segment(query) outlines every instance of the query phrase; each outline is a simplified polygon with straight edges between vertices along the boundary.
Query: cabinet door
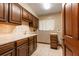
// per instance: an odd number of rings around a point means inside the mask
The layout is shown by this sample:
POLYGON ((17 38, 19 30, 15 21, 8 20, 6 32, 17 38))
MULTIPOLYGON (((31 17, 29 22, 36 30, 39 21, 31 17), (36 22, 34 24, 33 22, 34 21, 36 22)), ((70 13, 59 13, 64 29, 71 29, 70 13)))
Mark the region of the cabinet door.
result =
POLYGON ((64 40, 63 39, 64 42, 64 55, 68 56, 66 55, 73 55, 71 56, 78 55, 79 55, 79 51, 77 50, 79 50, 79 46, 78 33, 79 33, 78 30, 78 7, 79 5, 74 3, 68 3, 66 4, 65 4, 63 9, 64 13, 63 11, 64 15, 63 13, 64 16, 63 17, 64 23, 63 21, 64 28, 63 26, 64 30, 64 36, 63 34, 64 38, 63 36, 64 40))
POLYGON ((33 16, 30 12, 28 15, 29 15, 29 21, 33 21, 33 16))
POLYGON ((15 56, 15 50, 13 50, 15 49, 11 50, 1 55, 2 56, 15 56))
POLYGON ((35 25, 36 23, 36 31, 38 29, 39 23, 39 19, 36 18, 35 25))
POLYGON ((32 54, 34 50, 33 47, 33 42, 31 42, 29 46, 29 55, 31 55, 32 54))
POLYGON ((34 50, 33 45, 34 45, 33 42, 33 37, 29 37, 29 55, 31 55, 32 54, 34 50))
POLYGON ((19 4, 13 3, 11 3, 10 5, 9 3, 10 10, 9 14, 10 12, 9 17, 9 22, 19 24, 21 24, 22 14, 22 8, 19 4))
POLYGON ((33 28, 35 28, 36 22, 34 21, 36 21, 34 16, 33 18, 33 28))
POLYGON ((33 41, 34 39, 34 47, 33 45, 34 51, 35 51, 37 47, 37 36, 34 36, 33 41))
POLYGON ((30 13, 29 15, 29 22, 30 20, 29 25, 31 27, 33 27, 33 17, 30 13))
POLYGON ((30 21, 29 23, 29 27, 33 27, 33 21, 30 21))
POLYGON ((22 11, 22 19, 29 22, 29 15, 28 10, 27 12, 24 8, 22 11))
POLYGON ((0 21, 8 21, 8 4, 4 3, 0 3, 0 21))
POLYGON ((35 17, 33 17, 33 25, 34 31, 36 31, 38 27, 38 19, 35 17))
POLYGON ((28 56, 28 45, 24 44, 18 47, 17 48, 17 56, 28 56))

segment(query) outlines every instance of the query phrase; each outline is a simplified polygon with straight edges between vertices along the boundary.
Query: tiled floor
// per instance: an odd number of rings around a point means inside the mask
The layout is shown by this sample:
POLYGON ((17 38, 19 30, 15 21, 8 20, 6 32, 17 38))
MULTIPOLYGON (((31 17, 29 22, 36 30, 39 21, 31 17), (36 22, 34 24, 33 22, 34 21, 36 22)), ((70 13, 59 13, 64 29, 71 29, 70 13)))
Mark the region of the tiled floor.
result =
POLYGON ((31 55, 34 56, 62 56, 62 48, 60 46, 57 50, 55 49, 51 49, 50 46, 51 45, 38 43, 37 46, 37 50, 31 55))

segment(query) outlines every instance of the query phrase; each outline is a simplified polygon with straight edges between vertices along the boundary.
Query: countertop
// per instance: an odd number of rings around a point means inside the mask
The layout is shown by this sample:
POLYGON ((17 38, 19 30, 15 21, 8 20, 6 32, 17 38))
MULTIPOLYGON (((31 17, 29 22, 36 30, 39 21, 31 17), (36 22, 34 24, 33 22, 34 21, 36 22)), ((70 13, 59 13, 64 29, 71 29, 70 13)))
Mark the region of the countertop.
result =
POLYGON ((37 35, 38 34, 29 34, 23 35, 17 34, 19 35, 11 34, 4 34, 6 35, 2 34, 0 36, 0 45, 1 45, 12 42, 23 39, 24 38, 26 38, 37 35))
POLYGON ((57 33, 50 33, 50 35, 57 35, 57 33))

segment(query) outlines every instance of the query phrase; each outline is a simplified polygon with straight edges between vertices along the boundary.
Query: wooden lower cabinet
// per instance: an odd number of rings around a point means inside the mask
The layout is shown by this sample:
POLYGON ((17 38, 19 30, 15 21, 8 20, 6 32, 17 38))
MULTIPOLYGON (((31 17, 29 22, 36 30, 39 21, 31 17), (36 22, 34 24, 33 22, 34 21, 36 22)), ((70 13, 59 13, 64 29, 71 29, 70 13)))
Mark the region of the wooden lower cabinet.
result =
POLYGON ((1 55, 2 56, 15 56, 15 49, 11 50, 1 55))
POLYGON ((28 56, 28 45, 26 45, 26 43, 18 47, 17 48, 17 56, 28 56))
POLYGON ((34 47, 33 45, 34 52, 36 50, 37 46, 37 36, 35 36, 33 37, 34 43, 33 41, 34 47))
POLYGON ((33 52, 33 37, 29 37, 29 54, 30 56, 33 52))
POLYGON ((0 56, 10 56, 8 55, 13 56, 15 55, 15 42, 10 42, 12 43, 8 43, 6 44, 0 45, 0 56))
POLYGON ((26 38, 16 41, 16 47, 17 45, 16 49, 16 53, 18 54, 15 55, 20 56, 28 56, 28 38, 26 38))
POLYGON ((36 50, 37 46, 37 36, 35 35, 36 36, 32 36, 27 39, 17 41, 17 47, 18 45, 17 50, 17 56, 26 56, 30 55, 28 56, 32 55, 32 53, 36 50))
POLYGON ((37 35, 30 37, 29 40, 29 55, 33 55, 31 54, 36 50, 37 46, 37 35))
POLYGON ((33 44, 32 42, 29 46, 29 54, 30 56, 33 52, 33 44))
POLYGON ((14 42, 9 43, 1 45, 0 46, 0 56, 28 56, 32 55, 32 53, 36 50, 37 46, 37 36, 32 36, 32 37, 21 39, 14 42))
POLYGON ((58 39, 57 34, 51 34, 50 37, 50 47, 54 49, 57 49, 58 45, 58 39))

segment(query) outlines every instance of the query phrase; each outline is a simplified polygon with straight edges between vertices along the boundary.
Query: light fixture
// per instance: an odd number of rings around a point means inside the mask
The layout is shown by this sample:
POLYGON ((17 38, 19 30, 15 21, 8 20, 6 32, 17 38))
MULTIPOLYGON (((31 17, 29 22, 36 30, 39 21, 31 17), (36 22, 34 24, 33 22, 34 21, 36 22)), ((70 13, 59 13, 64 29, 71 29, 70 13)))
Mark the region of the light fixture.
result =
POLYGON ((43 4, 43 8, 47 10, 50 9, 51 5, 50 3, 43 3, 42 6, 43 4))

